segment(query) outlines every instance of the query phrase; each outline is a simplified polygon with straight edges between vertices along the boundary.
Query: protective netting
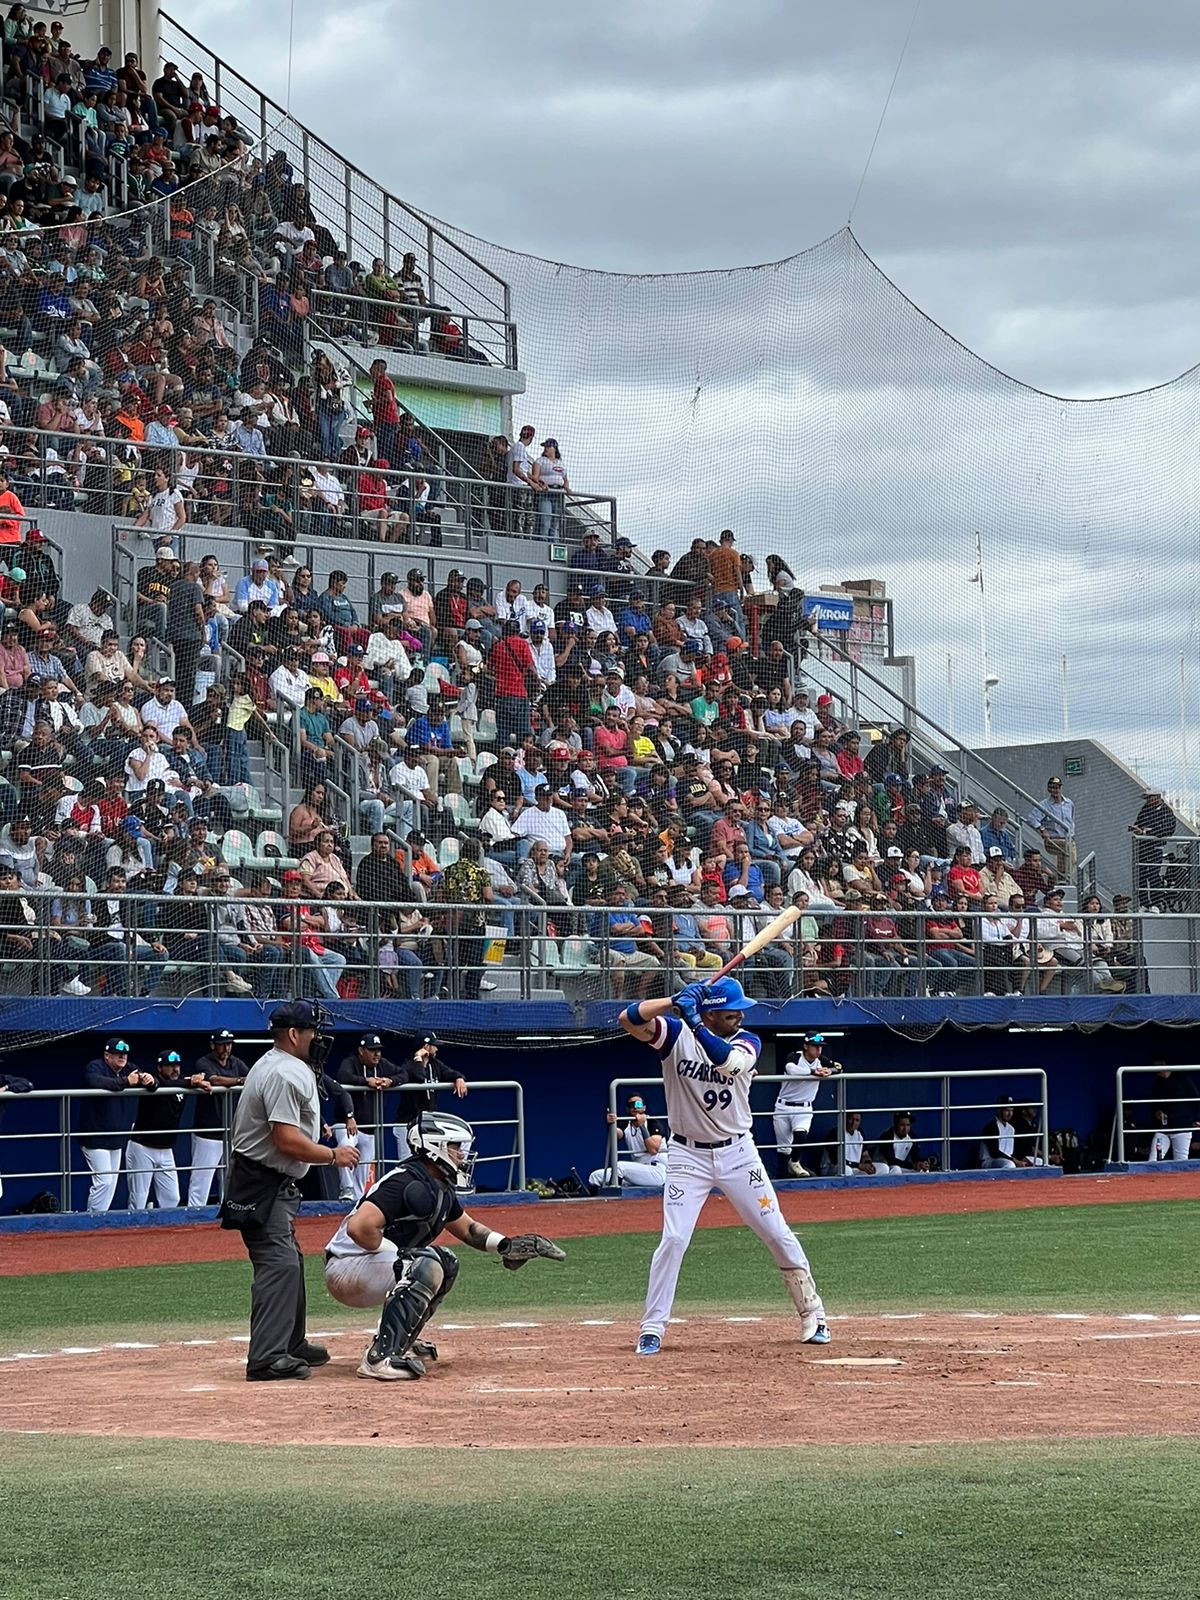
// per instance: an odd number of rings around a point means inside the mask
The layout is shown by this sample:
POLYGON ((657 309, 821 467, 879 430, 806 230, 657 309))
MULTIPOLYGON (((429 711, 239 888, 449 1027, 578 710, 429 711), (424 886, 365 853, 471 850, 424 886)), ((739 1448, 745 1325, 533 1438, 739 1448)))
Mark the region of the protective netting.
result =
MULTIPOLYGON (((848 230, 778 264, 727 271, 646 276, 600 273, 533 259, 472 238, 395 201, 225 69, 221 105, 265 143, 211 208, 222 214, 235 194, 253 225, 243 255, 229 255, 217 233, 185 254, 165 201, 141 238, 111 238, 110 249, 138 263, 152 251, 191 256, 198 288, 214 288, 243 329, 269 330, 277 279, 306 278, 305 336, 279 352, 296 378, 316 346, 332 349, 361 421, 370 413, 369 362, 380 350, 522 372, 528 389, 511 402, 511 433, 525 424, 559 441, 573 492, 616 496, 617 528, 647 554, 732 528, 764 588, 770 554, 783 558, 808 593, 849 580, 875 580, 895 605, 897 653, 914 656, 918 706, 974 746, 982 740, 982 689, 990 672, 995 743, 1056 736, 1064 723, 1063 655, 1072 729, 1101 738, 1170 789, 1189 788, 1187 674, 1196 620, 1194 372, 1151 392, 1092 403, 1054 399, 993 370, 922 315, 871 262, 848 230), (340 259, 357 281, 353 291, 322 287, 340 259), (421 290, 407 293, 403 257, 411 250, 421 290)), ((385 1000, 391 1027, 414 1032, 439 1005, 455 1035, 480 1040, 503 1016, 472 1022, 473 1005, 541 1002, 533 1027, 543 1036, 610 1029, 615 1000, 671 986, 689 974, 669 893, 656 900, 652 838, 609 830, 603 885, 628 884, 642 932, 618 932, 609 896, 573 880, 574 905, 555 910, 522 889, 507 917, 461 918, 452 846, 485 816, 491 779, 474 753, 460 793, 444 770, 426 841, 445 879, 411 945, 422 991, 381 995, 383 925, 370 925, 348 1005, 385 1000), (636 856, 636 872, 611 864, 620 852, 636 856)), ((987 983, 983 968, 943 991, 924 959, 882 979, 869 976, 856 916, 817 914, 781 967, 755 969, 753 997, 778 1006, 797 994, 865 1002, 862 1013, 921 1036, 951 1016, 969 1026, 995 1023, 996 1007, 972 1008, 987 983)), ((446 370, 408 384, 402 400, 429 432, 430 456, 478 530, 513 532, 491 518, 489 491, 461 487, 508 404, 481 405, 474 429, 445 400, 446 370)), ((834 683, 840 663, 813 648, 795 672, 834 694, 839 727, 861 723, 866 743, 910 713, 888 688, 834 683)), ((1107 989, 1145 992, 1145 957, 1123 929, 1107 989)), ((1035 800, 1017 781, 959 776, 1020 816, 1035 800)), ((477 540, 429 561, 429 588, 441 588, 452 562, 472 573, 483 552, 477 540)), ((700 935, 723 959, 749 934, 755 918, 731 907, 722 933, 700 935)), ((1119 1001, 1086 985, 1085 1026, 1120 1018, 1119 1001)), ((199 47, 170 43, 187 68, 213 72, 199 47)), ((1181 989, 1194 985, 1188 957, 1170 951, 1181 989)), ((504 384, 475 383, 464 366, 460 389, 504 394, 504 384)), ((922 769, 935 756, 937 729, 924 722, 922 769)), ((428 670, 452 666, 441 629, 428 670)), ((502 775, 515 801, 528 757, 502 775)), ((501 707, 492 723, 492 750, 509 740, 501 707)), ((308 554, 319 581, 339 557, 308 554)), ((712 817, 695 834, 701 856, 710 848, 712 817)), ((360 495, 362 473, 349 465, 345 488, 360 495)), ((764 766, 759 781, 737 784, 751 810, 764 766)), ((849 860, 830 829, 830 859, 849 860)), ((604 713, 589 701, 588 730, 604 713)), ((1103 778, 1091 798, 1103 810, 1103 778)))

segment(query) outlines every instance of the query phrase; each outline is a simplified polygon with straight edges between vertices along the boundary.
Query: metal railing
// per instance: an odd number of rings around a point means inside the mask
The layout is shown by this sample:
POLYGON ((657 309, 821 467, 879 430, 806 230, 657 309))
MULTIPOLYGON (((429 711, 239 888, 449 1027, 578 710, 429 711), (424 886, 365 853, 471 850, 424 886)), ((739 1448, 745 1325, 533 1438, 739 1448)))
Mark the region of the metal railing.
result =
MULTIPOLYGON (((669 909, 649 906, 554 905, 520 894, 484 905, 439 899, 437 887, 398 905, 328 891, 344 874, 311 852, 262 851, 237 817, 222 852, 232 878, 251 891, 222 897, 178 893, 179 859, 165 838, 158 863, 130 851, 120 864, 136 886, 111 893, 104 887, 107 840, 78 840, 85 889, 72 893, 54 886, 20 888, 33 920, 15 903, 0 926, 0 995, 53 996, 74 979, 108 998, 147 994, 160 998, 252 992, 262 1002, 301 993, 324 999, 475 1000, 495 992, 498 1000, 545 997, 630 1000, 690 981, 733 954, 750 932, 776 913, 768 910, 732 914, 728 936, 699 942, 676 934, 669 909), (296 894, 277 896, 270 888, 292 866, 304 874, 296 894), (262 931, 244 927, 237 913, 263 907, 262 931)), ((1063 949, 1032 966, 1027 951, 1045 948, 1047 918, 1027 918, 1024 964, 971 960, 952 969, 940 964, 929 912, 910 915, 904 954, 872 935, 862 913, 823 917, 815 946, 799 937, 788 947, 768 947, 741 970, 750 998, 767 1003, 824 995, 866 1000, 936 996, 955 1002, 993 994, 1092 994, 1125 981, 1129 993, 1145 988, 1147 974, 1113 954, 1093 947, 1089 927, 1067 960, 1063 949)), ((1200 993, 1197 970, 1174 936, 1154 943, 1161 919, 1147 916, 1140 943, 1158 993, 1200 993)), ((429 845, 440 878, 459 855, 456 836, 429 845)), ((579 877, 572 871, 567 888, 583 896, 579 877)), ((978 914, 964 913, 959 919, 970 930, 978 914)))
POLYGON ((1147 1080, 1160 1071, 1168 1071, 1172 1077, 1180 1073, 1200 1072, 1200 1066, 1171 1066, 1126 1064, 1116 1070, 1116 1100, 1110 1156, 1115 1144, 1115 1159, 1122 1164, 1129 1159, 1148 1160, 1188 1160, 1194 1143, 1200 1139, 1200 1108, 1195 1092, 1176 1096, 1168 1092, 1130 1096, 1125 1091, 1126 1077, 1135 1073, 1147 1080), (1164 1108, 1165 1122, 1153 1121, 1139 1128, 1132 1120, 1129 1109, 1138 1107, 1164 1108), (1169 1154, 1162 1154, 1156 1147, 1160 1136, 1167 1141, 1169 1154), (1166 1107, 1187 1106, 1191 1111, 1190 1118, 1166 1107), (1139 1149, 1136 1155, 1129 1155, 1128 1144, 1135 1140, 1139 1149), (1145 1153, 1140 1149, 1145 1142, 1145 1153))
POLYGON ((1131 837, 1131 876, 1135 903, 1139 909, 1171 914, 1186 914, 1200 910, 1200 836, 1170 833, 1164 836, 1136 834, 1131 837))
MULTIPOLYGON (((937 1146, 936 1166, 944 1171, 955 1170, 954 1153, 961 1146, 980 1146, 985 1136, 980 1128, 965 1132, 959 1130, 965 1117, 996 1110, 996 1099, 956 1100, 953 1086, 960 1083, 1030 1080, 1037 1093, 1014 1103, 1014 1112, 1025 1107, 1036 1111, 1036 1128, 1014 1129, 1015 1137, 1023 1142, 1016 1154, 1030 1158, 1036 1153, 1044 1165, 1049 1163, 1049 1117, 1047 1075, 1040 1067, 967 1071, 884 1073, 843 1072, 821 1082, 833 1091, 834 1104, 814 1107, 814 1116, 833 1114, 837 1121, 831 1137, 813 1139, 806 1133, 802 1136, 805 1152, 819 1151, 832 1176, 845 1176, 845 1126, 848 1111, 866 1117, 911 1113, 914 1119, 912 1137, 927 1161, 930 1144, 937 1146), (903 1085, 905 1098, 888 1098, 881 1104, 861 1103, 847 1086, 861 1084, 903 1085), (936 1100, 931 1104, 921 1098, 918 1086, 935 1085, 936 1100), (930 1135, 920 1119, 936 1116, 938 1133, 930 1135)), ((663 1077, 614 1078, 609 1084, 609 1111, 617 1118, 623 1102, 623 1092, 663 1087, 663 1077)), ((608 1171, 615 1172, 619 1154, 619 1124, 615 1120, 608 1128, 608 1171)), ((751 1107, 752 1126, 773 1123, 775 1102, 751 1107)), ((784 1074, 757 1074, 754 1085, 794 1085, 797 1080, 784 1074)), ((766 1137, 755 1140, 761 1150, 773 1148, 786 1160, 772 1125, 766 1137)), ((886 1135, 882 1129, 865 1134, 866 1149, 875 1149, 886 1135)), ((666 1124, 665 1102, 661 1113, 648 1108, 651 1119, 666 1124)), ((981 1157, 965 1167, 984 1166, 981 1157)), ((794 1147, 790 1129, 786 1151, 794 1147)))
POLYGON ((443 307, 398 299, 384 299, 317 288, 310 293, 310 335, 341 341, 353 339, 363 346, 411 354, 429 355, 459 362, 517 369, 517 324, 503 317, 448 313, 443 307))
MULTIPOLYGON (((61 1212, 74 1211, 77 1188, 92 1175, 90 1167, 75 1154, 87 1147, 87 1136, 79 1133, 77 1107, 84 1100, 112 1101, 118 1090, 39 1090, 6 1099, 6 1108, 31 1104, 46 1108, 45 1125, 7 1130, 0 1124, 0 1172, 10 1184, 54 1184, 61 1212), (20 1149, 20 1158, 9 1164, 6 1153, 20 1149)), ((520 1192, 525 1189, 526 1143, 523 1087, 517 1080, 469 1081, 468 1104, 455 1100, 455 1108, 468 1118, 476 1135, 476 1188, 481 1169, 498 1180, 492 1193, 520 1192), (512 1101, 480 1116, 475 1113, 476 1097, 482 1094, 512 1101)), ((169 1172, 175 1183, 182 1177, 180 1205, 193 1210, 209 1206, 214 1185, 219 1199, 229 1162, 234 1114, 241 1087, 194 1090, 183 1081, 195 1071, 195 1064, 183 1068, 177 1081, 160 1080, 155 1093, 181 1094, 194 1101, 213 1099, 220 1105, 219 1128, 180 1127, 176 1140, 195 1134, 221 1143, 222 1151, 203 1199, 188 1193, 196 1153, 192 1150, 187 1161, 177 1160, 173 1141, 169 1172)), ((377 1177, 408 1157, 406 1107, 423 1104, 428 1095, 452 1096, 452 1085, 438 1083, 385 1090, 351 1090, 355 1097, 365 1096, 371 1104, 371 1116, 357 1123, 358 1130, 375 1138, 374 1168, 377 1177), (389 1133, 394 1143, 394 1155, 386 1149, 389 1133)), ((323 1125, 335 1130, 345 1125, 331 1101, 322 1104, 323 1125)), ((128 1176, 126 1145, 137 1140, 137 1129, 117 1136, 123 1140, 121 1174, 128 1176)), ((118 1092, 138 1103, 151 1097, 149 1089, 127 1089, 118 1092)), ((318 1141, 330 1147, 346 1140, 323 1134, 318 1141)), ((129 1071, 136 1068, 136 1048, 129 1058, 129 1071)), ((212 1165, 205 1160, 194 1167, 201 1173, 212 1165)), ((146 1130, 152 1137, 165 1137, 160 1130, 146 1130)), ((157 1192, 151 1183, 150 1190, 158 1208, 157 1192)), ((255 1040, 265 1049, 271 1041, 255 1040)))
POLYGON ((200 70, 217 103, 265 141, 269 137, 284 153, 307 191, 314 216, 329 228, 350 257, 381 258, 390 263, 409 250, 419 257, 427 297, 471 316, 511 318, 510 286, 425 216, 384 189, 317 136, 293 121, 286 109, 254 86, 235 68, 214 53, 173 16, 160 13, 161 45, 164 59, 177 59, 185 76, 200 70))

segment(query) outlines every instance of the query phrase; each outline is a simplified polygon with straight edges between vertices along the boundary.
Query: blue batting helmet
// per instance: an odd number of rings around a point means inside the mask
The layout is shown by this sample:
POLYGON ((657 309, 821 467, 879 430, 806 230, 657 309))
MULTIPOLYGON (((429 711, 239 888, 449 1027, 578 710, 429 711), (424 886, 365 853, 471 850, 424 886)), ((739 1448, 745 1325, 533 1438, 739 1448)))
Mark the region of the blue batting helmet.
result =
POLYGON ((737 978, 725 977, 716 980, 706 987, 698 1008, 702 1014, 711 1011, 746 1010, 750 1008, 751 1003, 737 978))

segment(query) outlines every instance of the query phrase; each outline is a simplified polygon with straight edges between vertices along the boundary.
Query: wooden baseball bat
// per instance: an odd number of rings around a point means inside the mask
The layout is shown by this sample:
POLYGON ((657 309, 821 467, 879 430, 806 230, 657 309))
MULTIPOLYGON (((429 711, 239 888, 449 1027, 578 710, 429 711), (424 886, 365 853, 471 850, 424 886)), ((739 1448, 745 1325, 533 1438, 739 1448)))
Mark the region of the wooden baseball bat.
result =
POLYGON ((787 908, 762 928, 724 965, 705 982, 711 982, 725 976, 753 956, 766 945, 792 927, 802 916, 800 908, 793 906, 787 908))

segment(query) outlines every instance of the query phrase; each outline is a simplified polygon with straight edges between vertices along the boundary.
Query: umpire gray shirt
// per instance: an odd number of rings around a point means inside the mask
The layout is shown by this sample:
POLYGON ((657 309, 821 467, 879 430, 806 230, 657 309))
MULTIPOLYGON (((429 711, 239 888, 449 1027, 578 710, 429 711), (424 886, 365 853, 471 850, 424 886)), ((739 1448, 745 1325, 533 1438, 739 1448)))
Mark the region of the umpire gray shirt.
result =
POLYGON ((321 1123, 317 1081, 310 1064, 273 1047, 257 1061, 246 1077, 235 1117, 232 1138, 233 1150, 276 1170, 298 1178, 308 1173, 310 1163, 291 1159, 279 1151, 272 1138, 271 1125, 277 1123, 294 1126, 315 1142, 319 1138, 321 1123))

